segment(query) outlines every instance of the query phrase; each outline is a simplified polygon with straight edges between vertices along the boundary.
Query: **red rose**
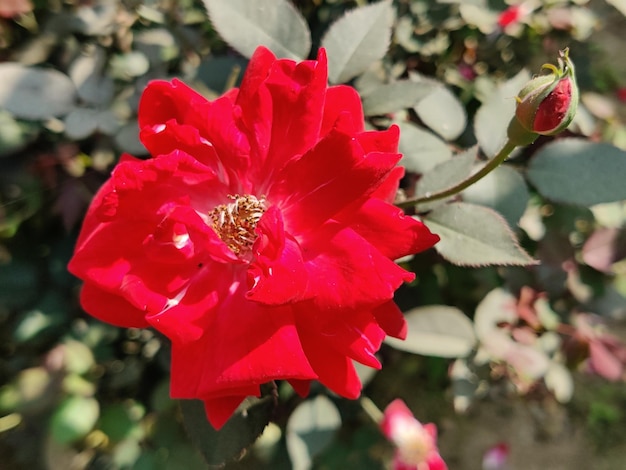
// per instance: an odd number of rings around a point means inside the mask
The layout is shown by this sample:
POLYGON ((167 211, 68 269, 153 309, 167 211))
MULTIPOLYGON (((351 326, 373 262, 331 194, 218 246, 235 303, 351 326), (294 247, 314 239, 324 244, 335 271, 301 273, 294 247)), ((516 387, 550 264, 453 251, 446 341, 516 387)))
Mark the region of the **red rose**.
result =
POLYGON ((549 69, 551 73, 533 78, 520 92, 516 109, 516 117, 524 128, 536 134, 545 135, 553 135, 562 131, 570 124, 574 117, 578 106, 578 89, 576 84, 574 66, 569 57, 568 50, 560 51, 559 64, 558 68, 551 64, 544 64, 543 68, 549 69))
POLYGON ((172 341, 171 394, 174 398, 203 399, 209 421, 219 429, 246 396, 259 394, 259 385, 277 379, 286 379, 302 394, 306 394, 311 380, 318 380, 342 396, 356 398, 361 388, 352 360, 377 368, 381 367, 374 354, 386 335, 401 337, 406 333, 403 316, 392 300, 395 289, 415 276, 393 263, 394 259, 432 247, 439 239, 422 224, 391 205, 402 171, 397 164, 398 128, 365 133, 359 95, 348 86, 327 87, 327 64, 323 50, 316 61, 277 60, 267 49, 259 48, 251 59, 240 89, 234 89, 211 103, 178 80, 150 82, 139 105, 140 138, 155 158, 144 161, 125 155, 90 206, 69 269, 84 281, 80 299, 85 310, 99 319, 122 327, 155 327, 172 341))

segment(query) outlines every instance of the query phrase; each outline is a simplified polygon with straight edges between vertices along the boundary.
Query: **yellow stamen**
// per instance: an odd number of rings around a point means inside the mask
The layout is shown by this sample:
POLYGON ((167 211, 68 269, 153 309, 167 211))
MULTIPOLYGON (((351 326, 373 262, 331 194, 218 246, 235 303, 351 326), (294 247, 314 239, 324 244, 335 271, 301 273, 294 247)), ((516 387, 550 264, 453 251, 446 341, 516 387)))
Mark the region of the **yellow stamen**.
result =
POLYGON ((267 208, 265 199, 263 196, 259 199, 252 195, 230 195, 227 197, 234 202, 219 205, 212 210, 209 214, 212 227, 219 236, 235 254, 239 255, 244 254, 250 250, 256 238, 255 228, 260 219, 267 208))

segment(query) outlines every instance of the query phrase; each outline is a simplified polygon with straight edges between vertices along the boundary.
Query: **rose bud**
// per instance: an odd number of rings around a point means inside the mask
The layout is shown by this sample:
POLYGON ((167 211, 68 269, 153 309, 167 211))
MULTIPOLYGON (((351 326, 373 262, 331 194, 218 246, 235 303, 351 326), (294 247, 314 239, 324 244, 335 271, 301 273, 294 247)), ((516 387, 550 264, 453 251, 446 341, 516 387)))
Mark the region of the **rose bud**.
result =
POLYGON ((574 117, 578 103, 578 90, 575 79, 574 66, 569 57, 567 49, 561 51, 558 61, 559 67, 549 64, 544 64, 543 68, 551 70, 551 74, 534 77, 521 91, 517 98, 516 119, 526 131, 541 135, 554 135, 567 128, 574 117))

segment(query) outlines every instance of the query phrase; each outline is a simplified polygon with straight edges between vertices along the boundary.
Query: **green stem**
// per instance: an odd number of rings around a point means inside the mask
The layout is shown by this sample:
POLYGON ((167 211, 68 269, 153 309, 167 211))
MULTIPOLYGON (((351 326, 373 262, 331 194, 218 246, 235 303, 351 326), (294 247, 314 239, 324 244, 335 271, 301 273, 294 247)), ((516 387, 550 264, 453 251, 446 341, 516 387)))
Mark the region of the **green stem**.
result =
POLYGON ((492 158, 484 167, 464 180, 452 187, 438 192, 407 200, 396 204, 399 208, 406 208, 414 206, 418 204, 424 203, 446 198, 456 194, 460 192, 481 179, 496 168, 507 159, 510 154, 517 146, 510 138, 496 155, 492 158))
POLYGON ((379 424, 382 420, 383 416, 383 412, 374 404, 372 400, 365 396, 360 398, 360 403, 363 409, 370 417, 375 423, 379 424))

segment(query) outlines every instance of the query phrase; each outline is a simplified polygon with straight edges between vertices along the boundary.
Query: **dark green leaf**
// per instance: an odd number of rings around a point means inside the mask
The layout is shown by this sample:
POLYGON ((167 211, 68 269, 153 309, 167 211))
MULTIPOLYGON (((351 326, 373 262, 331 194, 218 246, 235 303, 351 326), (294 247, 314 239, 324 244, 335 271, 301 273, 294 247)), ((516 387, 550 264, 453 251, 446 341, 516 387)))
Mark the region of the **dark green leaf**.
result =
POLYGON ((66 319, 66 312, 67 306, 59 294, 52 290, 47 292, 34 308, 24 313, 17 323, 13 332, 13 338, 20 343, 37 339, 44 336, 56 327, 62 324, 66 319))
POLYGON ((203 402, 196 400, 181 400, 180 404, 186 429, 194 446, 199 449, 209 465, 221 465, 236 458, 247 448, 252 445, 265 428, 276 405, 275 397, 269 395, 259 399, 249 398, 219 431, 215 430, 208 421, 205 412, 203 402))
POLYGON ((112 441, 117 442, 121 441, 130 437, 137 439, 142 438, 143 432, 139 424, 140 420, 145 415, 145 410, 142 405, 131 400, 111 405, 104 408, 101 414, 99 429, 105 433, 112 441))
POLYGON ((311 40, 309 28, 305 20, 289 1, 283 0, 203 0, 213 25, 222 38, 243 55, 250 58, 259 45, 264 45, 279 57, 298 59, 306 58, 311 48, 311 40))
POLYGON ((434 209, 423 221, 431 230, 442 238, 435 246, 438 252, 449 261, 457 265, 470 266, 501 265, 530 265, 536 262, 520 247, 514 235, 504 219, 493 210, 483 207, 467 203, 453 203, 434 209))
POLYGON ((530 181, 544 197, 557 202, 587 206, 602 203, 626 200, 626 151, 605 143, 596 143, 580 139, 570 138, 552 142, 539 150, 531 161, 528 170, 528 177, 530 181))
POLYGON ((385 0, 380 2, 357 8, 348 12, 331 25, 321 42, 321 46, 327 49, 328 59, 329 82, 334 83, 343 83, 363 72, 374 62, 384 56, 389 46, 393 13, 390 0, 385 0))
POLYGON ((40 282, 37 269, 35 265, 19 259, 14 258, 8 263, 4 264, 0 263, 0 304, 7 308, 20 308, 27 304, 33 300, 33 292, 37 292, 40 282))

